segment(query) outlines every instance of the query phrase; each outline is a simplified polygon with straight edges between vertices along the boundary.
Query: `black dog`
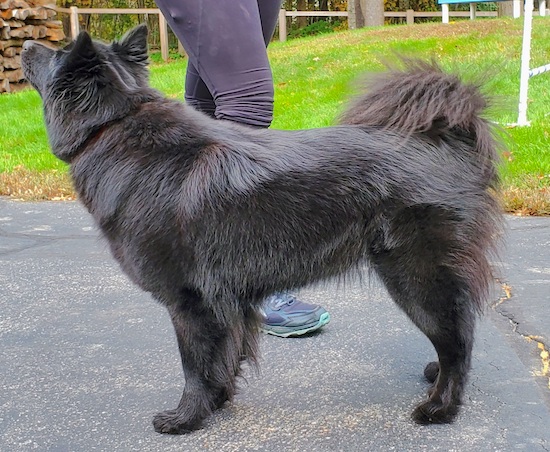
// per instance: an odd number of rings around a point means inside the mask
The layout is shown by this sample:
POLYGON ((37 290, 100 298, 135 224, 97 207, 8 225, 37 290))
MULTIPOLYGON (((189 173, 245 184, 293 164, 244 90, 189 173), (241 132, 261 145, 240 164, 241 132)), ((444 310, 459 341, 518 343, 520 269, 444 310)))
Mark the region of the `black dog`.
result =
POLYGON ((185 388, 177 409, 155 415, 154 426, 158 432, 184 433, 198 428, 204 418, 234 396, 243 358, 256 362, 260 302, 270 294, 341 275, 366 263, 383 281, 394 300, 432 341, 440 362, 429 364, 424 374, 433 384, 427 400, 415 408, 412 418, 419 423, 443 423, 452 421, 458 410, 470 365, 476 314, 481 311, 493 277, 487 256, 493 246, 500 219, 499 205, 493 195, 497 186, 496 141, 488 123, 479 116, 487 104, 477 88, 442 72, 435 64, 408 61, 403 70, 391 70, 375 79, 367 92, 344 113, 338 127, 296 131, 259 130, 210 118, 177 101, 168 100, 148 86, 146 28, 140 25, 112 45, 92 41, 86 32, 66 48, 57 51, 26 41, 22 57, 26 76, 42 96, 50 143, 55 155, 70 164, 76 190, 108 240, 114 256, 132 280, 170 310, 185 373, 185 388))

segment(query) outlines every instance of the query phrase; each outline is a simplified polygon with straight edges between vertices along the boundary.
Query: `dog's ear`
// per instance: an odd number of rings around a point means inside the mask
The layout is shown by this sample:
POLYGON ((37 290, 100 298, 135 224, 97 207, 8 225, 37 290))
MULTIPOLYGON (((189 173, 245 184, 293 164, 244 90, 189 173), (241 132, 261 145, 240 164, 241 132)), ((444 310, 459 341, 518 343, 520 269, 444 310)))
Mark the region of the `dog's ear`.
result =
POLYGON ((95 74, 101 69, 102 61, 98 53, 90 36, 87 32, 83 31, 78 36, 75 42, 71 45, 68 57, 65 63, 65 70, 72 72, 87 73, 91 75, 95 74))
POLYGON ((146 65, 148 61, 148 54, 147 43, 148 29, 145 24, 141 24, 128 32, 117 42, 115 41, 112 45, 112 49, 122 58, 129 62, 141 65, 146 65))

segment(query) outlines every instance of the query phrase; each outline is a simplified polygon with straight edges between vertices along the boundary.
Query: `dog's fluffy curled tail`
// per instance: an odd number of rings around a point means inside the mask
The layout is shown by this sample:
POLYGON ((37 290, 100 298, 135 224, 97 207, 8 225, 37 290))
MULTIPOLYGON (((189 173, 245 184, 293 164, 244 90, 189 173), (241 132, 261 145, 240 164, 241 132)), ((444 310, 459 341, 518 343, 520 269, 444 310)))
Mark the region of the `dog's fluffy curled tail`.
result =
POLYGON ((435 62, 428 62, 411 59, 402 59, 403 69, 391 68, 386 72, 374 75, 367 80, 364 94, 357 97, 340 117, 339 122, 343 124, 379 127, 389 130, 395 130, 407 136, 418 133, 437 139, 452 133, 458 138, 471 143, 473 156, 478 162, 487 186, 495 187, 498 182, 496 163, 498 161, 497 150, 498 146, 491 126, 482 116, 483 112, 488 106, 488 100, 481 92, 478 85, 463 83, 457 76, 445 73, 435 62))

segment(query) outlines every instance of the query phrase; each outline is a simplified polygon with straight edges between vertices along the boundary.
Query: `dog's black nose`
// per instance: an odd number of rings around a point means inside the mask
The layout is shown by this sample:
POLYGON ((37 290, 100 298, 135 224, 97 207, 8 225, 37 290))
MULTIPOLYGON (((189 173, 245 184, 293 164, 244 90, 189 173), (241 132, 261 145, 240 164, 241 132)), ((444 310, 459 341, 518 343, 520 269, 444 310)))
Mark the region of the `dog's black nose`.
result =
POLYGON ((23 51, 29 50, 34 44, 32 40, 27 40, 25 41, 24 42, 22 48, 23 51))

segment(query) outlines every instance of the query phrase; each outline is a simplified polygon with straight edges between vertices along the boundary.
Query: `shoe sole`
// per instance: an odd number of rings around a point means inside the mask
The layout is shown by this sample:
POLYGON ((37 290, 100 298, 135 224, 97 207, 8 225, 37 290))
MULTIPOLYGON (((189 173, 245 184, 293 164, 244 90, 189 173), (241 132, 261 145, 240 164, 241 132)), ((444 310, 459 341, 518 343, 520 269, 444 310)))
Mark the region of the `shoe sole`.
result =
POLYGON ((320 316, 320 317, 317 323, 301 329, 297 330, 293 329, 289 327, 268 327, 265 325, 261 325, 260 330, 265 334, 267 334, 285 338, 290 337, 301 336, 305 334, 310 333, 317 330, 321 328, 330 322, 330 315, 327 311, 320 316))

